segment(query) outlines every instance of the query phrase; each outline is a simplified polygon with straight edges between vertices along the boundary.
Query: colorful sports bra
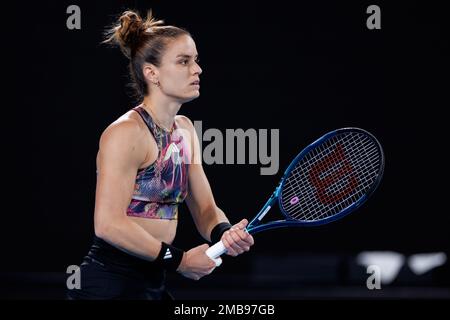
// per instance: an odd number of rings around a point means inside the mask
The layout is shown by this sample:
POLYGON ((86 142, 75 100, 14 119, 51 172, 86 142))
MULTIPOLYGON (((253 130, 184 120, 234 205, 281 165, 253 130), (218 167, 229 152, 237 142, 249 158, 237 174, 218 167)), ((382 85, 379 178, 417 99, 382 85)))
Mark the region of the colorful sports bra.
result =
POLYGON ((178 216, 178 204, 182 203, 187 195, 189 154, 189 149, 183 140, 183 136, 177 134, 175 122, 172 133, 166 131, 155 124, 150 115, 143 107, 138 106, 132 109, 140 115, 153 135, 157 143, 159 152, 158 157, 154 163, 146 168, 139 169, 137 173, 134 191, 129 205, 127 211, 127 216, 140 217, 154 219, 161 219, 176 220, 178 216))

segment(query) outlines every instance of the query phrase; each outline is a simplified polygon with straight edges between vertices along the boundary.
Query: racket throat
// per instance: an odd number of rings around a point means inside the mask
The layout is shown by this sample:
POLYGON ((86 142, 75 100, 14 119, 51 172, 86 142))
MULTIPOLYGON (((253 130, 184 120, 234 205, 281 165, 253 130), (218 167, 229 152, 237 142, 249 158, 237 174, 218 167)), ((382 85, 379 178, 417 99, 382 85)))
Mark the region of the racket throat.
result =
POLYGON ((256 227, 260 224, 262 220, 268 212, 272 207, 273 204, 278 197, 277 194, 278 188, 272 195, 261 210, 249 224, 247 227, 248 232, 252 234, 252 229, 256 227))
POLYGON ((258 219, 256 220, 261 221, 267 213, 271 208, 271 207, 269 204, 263 211, 259 217, 256 218, 258 219))

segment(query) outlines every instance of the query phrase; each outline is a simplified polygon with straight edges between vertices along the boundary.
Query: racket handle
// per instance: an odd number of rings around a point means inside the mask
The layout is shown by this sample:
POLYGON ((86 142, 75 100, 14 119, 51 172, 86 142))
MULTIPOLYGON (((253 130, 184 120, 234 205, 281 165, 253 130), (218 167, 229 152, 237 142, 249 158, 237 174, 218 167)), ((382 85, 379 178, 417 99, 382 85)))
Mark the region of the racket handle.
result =
POLYGON ((206 250, 206 255, 212 259, 214 260, 215 259, 219 257, 227 251, 225 247, 222 242, 223 241, 220 241, 218 242, 206 250))

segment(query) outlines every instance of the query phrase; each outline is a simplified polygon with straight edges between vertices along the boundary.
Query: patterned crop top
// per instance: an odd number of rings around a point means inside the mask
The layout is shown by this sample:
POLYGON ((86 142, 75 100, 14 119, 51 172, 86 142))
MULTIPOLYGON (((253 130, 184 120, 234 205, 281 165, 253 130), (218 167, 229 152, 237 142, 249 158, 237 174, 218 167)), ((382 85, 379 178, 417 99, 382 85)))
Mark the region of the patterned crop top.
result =
POLYGON ((157 142, 159 152, 158 157, 154 163, 146 168, 138 169, 132 199, 128 207, 127 212, 127 216, 140 217, 154 219, 161 219, 176 220, 178 217, 178 204, 183 202, 187 194, 188 176, 187 178, 189 159, 189 149, 183 140, 183 136, 177 134, 175 122, 171 133, 159 127, 152 119, 149 113, 142 107, 139 106, 131 109, 139 113, 157 142))

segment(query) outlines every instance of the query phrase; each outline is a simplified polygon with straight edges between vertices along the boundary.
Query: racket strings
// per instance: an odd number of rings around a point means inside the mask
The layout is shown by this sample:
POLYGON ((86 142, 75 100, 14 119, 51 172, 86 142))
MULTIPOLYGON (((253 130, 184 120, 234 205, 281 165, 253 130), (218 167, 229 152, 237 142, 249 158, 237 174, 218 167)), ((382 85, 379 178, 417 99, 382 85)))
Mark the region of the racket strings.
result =
MULTIPOLYGON (((287 180, 287 184, 292 183, 293 181, 298 185, 299 185, 299 181, 306 178, 305 173, 309 168, 306 167, 311 167, 311 159, 323 157, 323 151, 319 154, 314 155, 308 154, 307 156, 303 162, 304 163, 299 163, 296 168, 292 171, 291 175, 296 179, 289 179, 287 180)), ((290 191, 294 191, 291 193, 295 193, 295 187, 290 191)), ((335 167, 336 165, 337 164, 333 164, 329 167, 335 167)), ((329 170, 325 166, 324 172, 329 170)), ((302 189, 300 191, 304 192, 308 190, 302 189)), ((284 194, 290 195, 289 191, 288 191, 284 194)), ((337 162, 335 163, 339 164, 341 163, 337 162)), ((321 148, 324 149, 326 148, 321 148)), ((316 151, 318 150, 313 150, 316 151)))
MULTIPOLYGON (((343 202, 338 202, 331 198, 328 194, 336 194, 341 188, 342 190, 342 185, 347 185, 350 183, 347 177, 340 177, 338 184, 334 184, 329 187, 326 195, 323 191, 321 204, 321 210, 313 210, 309 216, 306 210, 306 218, 314 220, 318 218, 324 218, 335 213, 339 212, 344 209, 343 202), (326 204, 332 202, 335 204, 333 208, 326 204), (328 215, 323 215, 324 212, 328 213, 328 215)), ((326 167, 335 167, 335 159, 328 159, 327 165, 321 164, 320 165, 317 171, 322 173, 320 178, 324 177, 323 172, 329 171, 326 167)), ((312 208, 311 204, 316 198, 310 197, 310 201, 306 202, 310 209, 312 208)), ((345 201, 350 199, 340 199, 345 201)), ((298 215, 293 217, 298 218, 298 215)), ((352 182, 356 185, 355 181, 352 182)), ((342 160, 341 158, 337 160, 342 160)))
MULTIPOLYGON (((309 219, 315 219, 318 212, 319 211, 316 210, 312 211, 312 215, 308 216, 309 219)), ((342 203, 336 203, 335 207, 335 211, 339 212, 342 208, 342 203)), ((340 186, 338 185, 332 185, 329 191, 330 192, 332 192, 338 190, 340 186)), ((331 209, 331 208, 324 206, 324 203, 330 201, 322 201, 322 210, 325 209, 331 209)), ((346 180, 343 176, 340 181, 341 186, 344 182, 345 184, 346 180)), ((312 197, 307 203, 311 209, 311 200, 314 200, 312 197)), ((321 167, 323 168, 318 168, 323 171, 324 171, 328 168, 325 166, 321 167)), ((333 214, 334 212, 333 210, 329 210, 329 214, 333 214)), ((326 199, 324 200, 330 200, 328 199, 324 198, 326 199)))
POLYGON ((381 155, 377 143, 364 134, 357 132, 346 132, 333 137, 317 147, 310 150, 297 164, 285 181, 282 191, 282 206, 292 219, 312 221, 327 218, 340 212, 355 202, 367 193, 379 175, 381 163, 381 155))

